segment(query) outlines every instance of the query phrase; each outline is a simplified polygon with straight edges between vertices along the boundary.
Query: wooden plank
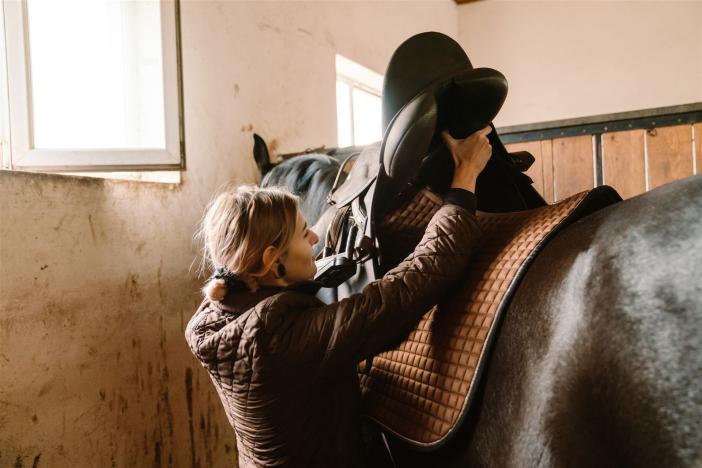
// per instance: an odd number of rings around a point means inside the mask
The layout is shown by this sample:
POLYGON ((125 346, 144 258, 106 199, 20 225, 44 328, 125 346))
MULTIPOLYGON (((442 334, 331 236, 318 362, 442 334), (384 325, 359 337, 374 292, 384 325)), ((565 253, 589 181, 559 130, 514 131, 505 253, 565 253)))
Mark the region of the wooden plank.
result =
POLYGON ((644 142, 645 130, 638 129, 629 131, 606 133, 602 135, 603 179, 604 184, 614 187, 624 199, 638 195, 646 191, 645 158, 644 142))
POLYGON ((553 145, 552 140, 545 140, 541 142, 542 169, 543 179, 543 185, 544 189, 543 196, 547 203, 551 204, 555 202, 554 197, 553 159, 553 145))
POLYGON ((702 173, 702 123, 694 123, 695 139, 696 165, 696 169, 695 173, 698 174, 702 173))
POLYGON ((687 124, 677 126, 657 128, 646 133, 646 139, 648 160, 649 190, 667 183, 692 175, 692 126, 687 124))
POLYGON ((506 145, 506 149, 511 153, 522 151, 526 151, 534 156, 535 160, 531 167, 525 173, 534 180, 533 186, 543 197, 543 176, 542 163, 543 159, 541 155, 541 141, 529 141, 531 142, 513 143, 515 144, 506 145))
POLYGON ((593 147, 591 134, 583 136, 553 139, 553 159, 554 195, 554 200, 558 201, 585 190, 594 189, 593 147))

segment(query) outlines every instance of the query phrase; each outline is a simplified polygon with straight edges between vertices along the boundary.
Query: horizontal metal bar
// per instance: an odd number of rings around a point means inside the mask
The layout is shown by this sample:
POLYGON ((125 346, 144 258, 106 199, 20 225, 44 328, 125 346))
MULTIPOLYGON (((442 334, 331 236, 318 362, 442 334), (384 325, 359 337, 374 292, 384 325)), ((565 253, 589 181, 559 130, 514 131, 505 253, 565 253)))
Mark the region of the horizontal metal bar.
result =
POLYGON ((702 112, 702 102, 688 104, 647 109, 625 112, 605 114, 575 118, 518 125, 502 127, 498 128, 501 134, 521 133, 531 131, 596 124, 624 120, 628 121, 637 119, 690 113, 693 112, 702 112))
MULTIPOLYGON (((635 118, 603 120, 603 121, 573 125, 574 120, 584 121, 587 119, 576 119, 568 121, 560 121, 548 122, 552 127, 536 128, 536 123, 530 130, 514 131, 515 127, 504 127, 497 130, 503 143, 507 144, 512 143, 587 135, 639 129, 646 129, 702 122, 702 104, 695 104, 693 108, 677 113, 651 115, 635 118)), ((612 114, 611 116, 620 115, 624 114, 612 114)), ((630 114, 642 114, 640 112, 630 114)), ((528 126, 520 126, 524 129, 528 126)), ((677 106, 681 108, 685 106, 677 106)))

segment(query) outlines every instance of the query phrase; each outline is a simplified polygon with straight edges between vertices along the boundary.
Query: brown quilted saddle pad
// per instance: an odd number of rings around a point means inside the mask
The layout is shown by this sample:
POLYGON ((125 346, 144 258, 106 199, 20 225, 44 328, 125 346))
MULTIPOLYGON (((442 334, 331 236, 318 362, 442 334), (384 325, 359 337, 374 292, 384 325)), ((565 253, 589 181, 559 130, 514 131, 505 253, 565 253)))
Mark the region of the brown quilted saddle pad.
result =
MULTIPOLYGON (((467 413, 491 344, 495 338, 500 318, 527 267, 549 238, 566 225, 598 209, 621 199, 611 187, 603 186, 587 192, 581 192, 556 204, 525 211, 497 214, 478 212, 477 217, 485 232, 462 283, 444 302, 431 309, 398 348, 374 356, 370 365, 360 365, 359 372, 365 415, 387 432, 412 445, 427 448, 436 448, 446 442, 457 429, 467 413)), ((382 227, 383 235, 402 252, 410 252, 420 239, 429 220, 442 204, 440 196, 424 190, 386 219, 382 227)))

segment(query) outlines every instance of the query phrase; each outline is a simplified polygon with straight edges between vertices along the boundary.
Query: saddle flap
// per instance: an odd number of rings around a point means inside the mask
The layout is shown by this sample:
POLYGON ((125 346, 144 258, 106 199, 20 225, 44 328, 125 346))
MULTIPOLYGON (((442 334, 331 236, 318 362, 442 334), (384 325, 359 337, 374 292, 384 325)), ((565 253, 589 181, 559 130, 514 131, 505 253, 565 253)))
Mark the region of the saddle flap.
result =
POLYGON ((530 153, 526 151, 518 151, 520 152, 509 153, 508 156, 515 165, 520 172, 525 172, 532 166, 535 161, 535 157, 530 153))
POLYGON ((426 155, 435 133, 437 120, 437 105, 433 95, 427 92, 417 96, 400 110, 390 124, 383 139, 383 145, 381 150, 382 166, 386 174, 389 178, 384 189, 392 191, 391 184, 395 188, 400 187, 414 175, 419 167, 422 160, 426 155))

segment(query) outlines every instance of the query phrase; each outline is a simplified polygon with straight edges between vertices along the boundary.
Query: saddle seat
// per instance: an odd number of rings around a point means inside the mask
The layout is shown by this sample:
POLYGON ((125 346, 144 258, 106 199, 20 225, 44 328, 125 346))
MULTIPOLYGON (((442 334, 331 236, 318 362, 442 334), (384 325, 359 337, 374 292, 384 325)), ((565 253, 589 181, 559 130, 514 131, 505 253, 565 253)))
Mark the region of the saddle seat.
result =
MULTIPOLYGON (((360 363, 359 370, 365 415, 388 433, 416 447, 427 449, 438 448, 450 439, 467 415, 501 319, 527 268, 549 240, 565 227, 595 211, 622 200, 616 191, 607 185, 576 194, 555 204, 522 211, 505 213, 476 213, 484 234, 463 281, 445 301, 429 310, 418 325, 400 345, 373 358, 371 363, 360 363)), ((440 196, 424 188, 404 205, 393 211, 378 227, 386 240, 386 262, 396 263, 419 242, 429 220, 442 203, 440 196), (390 245, 394 252, 387 252, 390 245)))

